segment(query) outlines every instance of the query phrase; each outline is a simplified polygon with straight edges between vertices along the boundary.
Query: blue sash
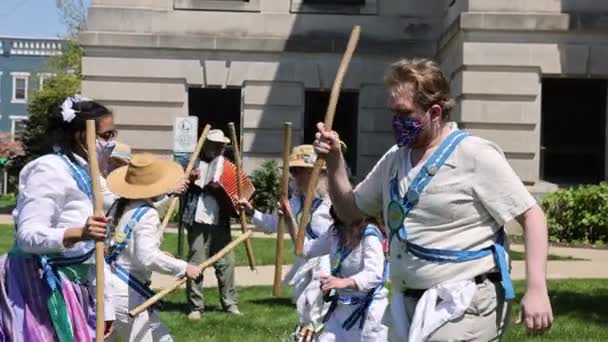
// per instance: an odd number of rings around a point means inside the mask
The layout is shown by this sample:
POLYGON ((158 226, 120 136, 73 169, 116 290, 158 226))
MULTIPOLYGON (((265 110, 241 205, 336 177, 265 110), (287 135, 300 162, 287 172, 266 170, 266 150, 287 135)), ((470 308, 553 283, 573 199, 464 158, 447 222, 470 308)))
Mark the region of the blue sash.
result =
POLYGON ((84 192, 90 200, 93 200, 92 180, 87 169, 81 165, 72 162, 66 155, 61 153, 56 154, 63 159, 70 169, 73 176, 80 190, 84 192))
POLYGON ((389 183, 391 199, 387 209, 387 224, 391 231, 390 240, 396 235, 400 241, 406 244, 409 253, 421 259, 434 262, 464 262, 479 259, 493 254, 497 266, 501 276, 506 299, 510 301, 515 298, 515 294, 507 264, 504 245, 505 235, 504 230, 501 231, 497 240, 492 246, 479 250, 470 251, 462 250, 450 250, 426 248, 407 241, 407 229, 404 224, 405 219, 418 202, 421 195, 426 187, 461 141, 471 134, 456 129, 446 138, 423 166, 412 182, 408 189, 406 196, 402 198, 399 193, 399 185, 398 174, 389 183))
POLYGON ((139 280, 126 269, 118 263, 116 262, 121 253, 124 251, 132 235, 133 230, 144 215, 151 207, 148 205, 144 205, 137 208, 123 230, 117 230, 110 244, 110 253, 105 259, 107 264, 111 266, 112 270, 116 276, 139 294, 146 300, 155 295, 148 285, 139 280))
MULTIPOLYGON (((358 307, 346 318, 342 325, 342 329, 349 330, 359 321, 359 329, 363 328, 366 318, 376 293, 382 289, 388 276, 388 261, 385 257, 382 281, 375 287, 369 291, 362 297, 342 297, 337 295, 332 298, 330 306, 323 320, 324 323, 328 321, 330 317, 336 309, 338 304, 353 305, 358 307)), ((340 245, 337 254, 332 262, 332 275, 337 277, 340 273, 342 264, 351 251, 340 245)), ((382 242, 384 237, 375 225, 368 225, 363 234, 362 240, 368 236, 375 236, 382 242)))
MULTIPOLYGON (((307 236, 311 239, 316 239, 320 236, 312 230, 312 217, 315 211, 319 208, 323 201, 322 199, 318 198, 315 197, 313 200, 311 209, 307 226, 306 227, 306 232, 307 236)), ((304 198, 302 195, 301 200, 301 205, 300 209, 296 215, 296 219, 298 223, 300 222, 303 212, 304 198)))

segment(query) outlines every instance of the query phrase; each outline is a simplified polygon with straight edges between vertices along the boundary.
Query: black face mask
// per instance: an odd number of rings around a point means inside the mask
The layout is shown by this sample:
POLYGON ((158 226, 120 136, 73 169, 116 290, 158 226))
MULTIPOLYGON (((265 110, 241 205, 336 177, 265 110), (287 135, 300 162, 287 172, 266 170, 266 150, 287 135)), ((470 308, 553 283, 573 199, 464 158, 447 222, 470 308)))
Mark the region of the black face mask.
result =
POLYGON ((212 144, 211 144, 205 149, 204 149, 200 155, 200 159, 205 162, 209 163, 222 154, 223 148, 223 146, 216 146, 212 144))
POLYGON ((203 152, 200 156, 200 160, 205 161, 203 162, 210 163, 214 158, 214 157, 204 153, 203 152))

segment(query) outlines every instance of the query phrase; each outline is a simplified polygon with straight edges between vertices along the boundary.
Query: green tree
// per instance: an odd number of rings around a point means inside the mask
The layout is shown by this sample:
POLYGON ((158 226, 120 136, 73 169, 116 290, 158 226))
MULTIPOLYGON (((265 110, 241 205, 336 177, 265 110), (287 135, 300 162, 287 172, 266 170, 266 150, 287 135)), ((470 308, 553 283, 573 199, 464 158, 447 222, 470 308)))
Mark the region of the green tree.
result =
POLYGON ((281 175, 279 171, 279 164, 274 160, 267 160, 258 169, 254 170, 251 179, 256 190, 254 199, 253 200, 253 204, 255 208, 263 212, 269 212, 275 209, 280 195, 280 179, 281 175))

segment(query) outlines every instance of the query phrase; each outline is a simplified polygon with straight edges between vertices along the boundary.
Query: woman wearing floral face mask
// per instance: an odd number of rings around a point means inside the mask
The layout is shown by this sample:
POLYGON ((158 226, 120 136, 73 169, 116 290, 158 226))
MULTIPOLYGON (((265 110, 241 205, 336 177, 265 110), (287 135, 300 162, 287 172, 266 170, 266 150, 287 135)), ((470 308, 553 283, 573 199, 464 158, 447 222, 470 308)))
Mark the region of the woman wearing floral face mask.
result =
POLYGON ((113 115, 108 115, 99 120, 96 124, 98 132, 96 139, 96 144, 97 156, 103 177, 106 177, 111 171, 111 154, 116 145, 115 139, 118 133, 115 128, 113 115))
MULTIPOLYGON (((105 240, 107 217, 93 217, 93 196, 88 168, 88 156, 86 144, 86 120, 96 120, 98 136, 113 126, 112 113, 103 105, 79 96, 66 98, 63 104, 50 114, 48 138, 49 153, 30 162, 21 171, 19 177, 19 194, 13 216, 16 224, 15 243, 11 251, 0 260, 0 341, 93 341, 95 337, 95 291, 94 242, 105 240)), ((111 334, 115 315, 113 307, 112 294, 106 267, 104 294, 104 309, 107 337, 111 334)))
POLYGON ((547 230, 542 210, 517 176, 496 144, 459 130, 448 123, 449 115, 455 104, 450 94, 449 83, 436 64, 428 59, 401 60, 389 67, 385 82, 389 91, 389 107, 393 113, 393 129, 397 143, 378 162, 367 177, 353 190, 348 181, 335 132, 326 130, 321 123, 315 144, 318 153, 326 156, 330 196, 339 216, 353 219, 383 215, 389 229, 391 277, 393 297, 386 319, 392 341, 435 341, 462 340, 475 341, 499 341, 504 332, 510 303, 515 297, 509 271, 504 224, 515 219, 523 226, 526 244, 527 289, 522 301, 521 320, 530 332, 541 333, 551 326, 553 318, 547 291, 545 269, 548 246, 547 230))

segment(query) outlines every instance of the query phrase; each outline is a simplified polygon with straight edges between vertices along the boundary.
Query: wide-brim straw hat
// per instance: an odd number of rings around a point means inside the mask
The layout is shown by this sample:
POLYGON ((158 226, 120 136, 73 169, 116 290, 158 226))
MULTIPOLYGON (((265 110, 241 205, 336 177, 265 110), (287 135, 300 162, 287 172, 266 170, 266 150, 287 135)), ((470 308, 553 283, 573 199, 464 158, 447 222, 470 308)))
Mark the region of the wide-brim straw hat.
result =
POLYGON ((221 129, 213 129, 208 132, 206 139, 207 140, 213 142, 222 143, 226 144, 230 143, 230 139, 226 137, 221 129))
POLYGON ((172 189, 178 181, 184 177, 184 172, 181 166, 177 163, 171 160, 161 158, 148 153, 134 154, 128 165, 119 168, 110 173, 107 180, 110 191, 123 198, 132 199, 146 199, 158 196, 166 193, 172 189))
MULTIPOLYGON (((294 147, 290 156, 289 163, 289 168, 313 168, 318 156, 314 149, 313 145, 306 144, 294 147)), ((340 141, 342 148, 343 152, 345 152, 347 148, 344 142, 340 141)), ((324 165, 323 170, 327 169, 324 165)))
POLYGON ((113 150, 110 157, 113 158, 117 159, 125 163, 128 163, 132 157, 132 151, 130 146, 126 144, 117 141, 113 150))

